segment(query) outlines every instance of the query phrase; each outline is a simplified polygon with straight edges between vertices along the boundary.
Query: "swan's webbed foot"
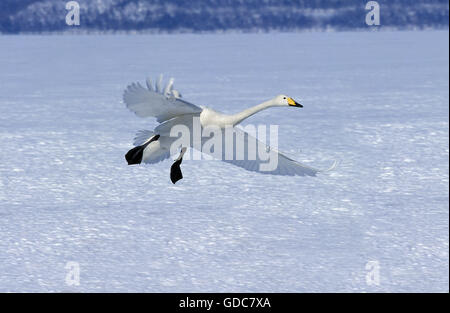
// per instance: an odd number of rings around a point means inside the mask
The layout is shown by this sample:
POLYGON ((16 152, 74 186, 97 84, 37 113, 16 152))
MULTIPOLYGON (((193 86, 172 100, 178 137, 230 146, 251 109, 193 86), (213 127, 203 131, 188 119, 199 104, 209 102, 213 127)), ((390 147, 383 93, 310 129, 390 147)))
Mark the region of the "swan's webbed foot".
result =
POLYGON ((179 157, 178 157, 172 165, 171 168, 170 174, 170 178, 173 184, 182 179, 183 177, 180 166, 181 162, 182 164, 182 159, 185 152, 186 152, 186 148, 184 146, 181 150, 179 157))
POLYGON ((150 143, 159 139, 160 135, 155 135, 147 142, 142 145, 134 147, 133 149, 129 150, 125 156, 126 159, 128 163, 128 165, 139 164, 142 162, 143 154, 143 152, 145 149, 150 143))

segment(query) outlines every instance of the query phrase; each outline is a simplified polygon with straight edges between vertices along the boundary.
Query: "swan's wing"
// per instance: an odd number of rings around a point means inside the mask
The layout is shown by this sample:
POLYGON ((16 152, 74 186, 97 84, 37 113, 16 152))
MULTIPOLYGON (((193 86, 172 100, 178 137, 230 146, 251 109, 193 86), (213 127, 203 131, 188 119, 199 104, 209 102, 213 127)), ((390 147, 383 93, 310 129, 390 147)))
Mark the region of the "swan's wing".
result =
MULTIPOLYGON (((232 159, 230 159, 231 153, 228 152, 228 157, 226 152, 227 146, 225 135, 222 135, 222 155, 221 160, 228 163, 241 167, 249 171, 253 171, 265 174, 281 175, 296 176, 315 176, 320 170, 307 166, 296 161, 271 148, 248 133, 238 128, 234 128, 235 134, 232 145, 228 145, 228 147, 233 146, 232 159), (259 149, 263 149, 260 151, 265 151, 265 157, 260 155, 259 149), (244 152, 238 157, 237 148, 244 152)), ((203 148, 203 152, 216 156, 213 151, 205 151, 203 148)))
POLYGON ((156 117, 157 121, 161 123, 176 116, 192 113, 198 113, 202 111, 202 109, 195 105, 181 99, 181 96, 179 92, 173 89, 173 78, 169 80, 168 84, 163 88, 161 87, 162 79, 162 74, 154 87, 154 89, 151 81, 147 79, 146 88, 139 83, 133 83, 126 88, 123 95, 123 99, 128 109, 132 111, 140 117, 156 117))

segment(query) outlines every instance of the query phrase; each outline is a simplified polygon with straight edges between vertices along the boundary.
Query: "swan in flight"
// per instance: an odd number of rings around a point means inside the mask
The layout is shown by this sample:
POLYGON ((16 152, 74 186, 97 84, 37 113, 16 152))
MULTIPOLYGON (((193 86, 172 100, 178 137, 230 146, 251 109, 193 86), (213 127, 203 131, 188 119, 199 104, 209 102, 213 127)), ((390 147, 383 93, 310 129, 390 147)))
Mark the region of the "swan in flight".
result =
MULTIPOLYGON (((174 152, 173 145, 178 138, 171 136, 171 129, 176 126, 184 126, 192 135, 196 126, 202 129, 212 126, 221 129, 231 126, 235 134, 232 144, 234 147, 230 157, 227 153, 226 147, 220 151, 217 146, 217 152, 221 154, 221 160, 249 170, 267 174, 286 175, 315 176, 320 170, 302 164, 282 154, 236 126, 247 118, 260 111, 268 108, 282 106, 299 108, 304 107, 288 96, 280 95, 270 100, 249 108, 239 113, 231 115, 220 113, 210 108, 197 106, 182 99, 181 94, 173 88, 174 79, 172 77, 163 89, 162 85, 162 74, 154 85, 149 78, 146 82, 146 88, 139 83, 133 83, 126 88, 123 95, 123 99, 128 109, 140 117, 155 117, 160 124, 152 131, 142 130, 137 132, 134 142, 135 147, 128 151, 125 157, 129 165, 143 163, 156 163, 168 158, 173 154, 179 152, 179 156, 172 165, 170 178, 174 184, 183 177, 181 172, 180 165, 187 147, 183 146, 174 152), (257 152, 259 148, 268 153, 268 157, 274 157, 277 161, 276 166, 269 170, 263 170, 263 165, 268 162, 257 152), (244 147, 245 158, 235 157, 238 153, 236 146, 244 147), (250 159, 251 155, 256 157, 250 159)), ((196 146, 196 141, 192 136, 187 145, 197 150, 208 138, 201 138, 200 144, 196 146)), ((201 149, 206 153, 217 157, 217 153, 201 149)), ((224 146, 227 139, 220 141, 224 146)), ((336 163, 329 169, 334 167, 336 163)))

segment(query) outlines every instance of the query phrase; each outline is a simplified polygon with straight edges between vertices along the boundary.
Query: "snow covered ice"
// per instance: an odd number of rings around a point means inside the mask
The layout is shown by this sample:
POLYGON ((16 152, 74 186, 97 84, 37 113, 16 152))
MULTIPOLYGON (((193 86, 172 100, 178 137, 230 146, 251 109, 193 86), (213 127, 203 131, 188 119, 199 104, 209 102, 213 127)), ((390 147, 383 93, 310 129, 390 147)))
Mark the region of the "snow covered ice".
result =
POLYGON ((0 291, 139 292, 422 292, 449 290, 449 120, 449 52, 448 31, 396 32, 377 32, 169 35, 0 36, 0 291), (124 88, 130 83, 163 73, 175 77, 175 86, 189 102, 233 113, 283 93, 301 101, 304 109, 272 108, 252 117, 243 124, 279 124, 279 149, 294 159, 324 169, 335 159, 341 160, 337 170, 314 177, 287 177, 256 174, 223 162, 187 160, 182 165, 184 179, 173 186, 169 178, 170 160, 155 165, 128 166, 123 156, 131 147, 136 130, 156 127, 155 119, 140 119, 126 109, 121 100, 124 88), (79 262, 80 286, 66 285, 67 262, 79 262), (378 261, 380 272, 379 285, 366 284, 366 263, 378 261))

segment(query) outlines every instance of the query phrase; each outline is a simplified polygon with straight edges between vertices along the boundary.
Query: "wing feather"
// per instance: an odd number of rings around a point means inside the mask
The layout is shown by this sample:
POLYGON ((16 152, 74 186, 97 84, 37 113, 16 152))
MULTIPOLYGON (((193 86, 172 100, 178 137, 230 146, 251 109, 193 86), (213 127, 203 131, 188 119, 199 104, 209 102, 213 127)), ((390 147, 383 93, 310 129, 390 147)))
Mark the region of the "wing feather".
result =
POLYGON ((153 91, 154 90, 153 87, 152 82, 150 78, 147 78, 146 80, 146 84, 149 91, 153 91))
POLYGON ((123 95, 123 99, 128 109, 132 111, 140 117, 156 117, 157 121, 161 123, 172 118, 180 115, 196 113, 200 113, 203 109, 178 97, 179 93, 173 91, 173 79, 170 80, 163 92, 161 88, 162 81, 162 77, 161 75, 155 86, 155 91, 153 91, 151 80, 147 79, 145 88, 139 83, 132 83, 126 88, 123 95))
MULTIPOLYGON (((222 137, 222 161, 232 164, 250 171, 258 172, 264 174, 295 176, 295 175, 302 176, 315 176, 320 170, 313 168, 291 159, 283 154, 270 147, 249 134, 238 128, 234 128, 235 132, 240 134, 234 137, 233 146, 233 160, 226 160, 225 155, 225 139, 222 137), (266 171, 262 169, 261 165, 268 163, 270 161, 261 159, 258 154, 258 150, 261 145, 264 150, 269 152, 269 159, 273 160, 275 157, 278 161, 274 169, 269 171, 266 171), (238 160, 236 156, 236 146, 241 146, 245 147, 244 160, 238 160), (248 157, 252 155, 256 155, 256 159, 248 157), (257 143, 248 145, 251 140, 257 143), (237 140, 244 140, 237 145, 237 140)), ((202 151, 207 153, 207 151, 202 151)))

